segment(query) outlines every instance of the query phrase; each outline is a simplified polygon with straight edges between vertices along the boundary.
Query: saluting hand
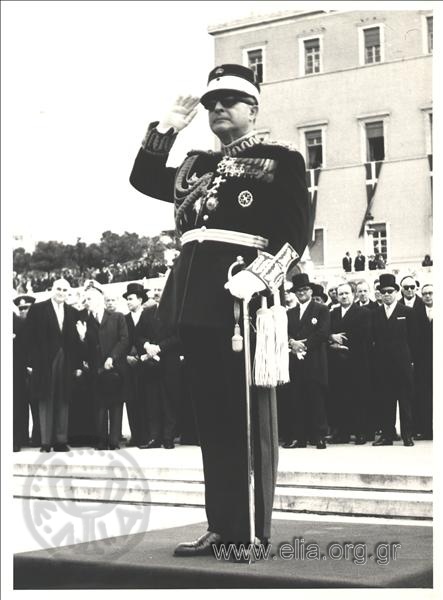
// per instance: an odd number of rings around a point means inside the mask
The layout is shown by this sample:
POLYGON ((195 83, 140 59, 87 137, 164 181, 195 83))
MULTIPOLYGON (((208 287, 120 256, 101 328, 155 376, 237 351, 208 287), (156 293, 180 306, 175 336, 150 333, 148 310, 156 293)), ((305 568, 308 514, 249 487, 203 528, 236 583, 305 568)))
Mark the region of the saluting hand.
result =
POLYGON ((185 128, 193 119, 197 113, 197 109, 200 99, 199 97, 189 95, 184 96, 179 96, 176 100, 171 108, 165 116, 161 119, 157 129, 162 132, 165 132, 172 127, 178 132, 185 128))

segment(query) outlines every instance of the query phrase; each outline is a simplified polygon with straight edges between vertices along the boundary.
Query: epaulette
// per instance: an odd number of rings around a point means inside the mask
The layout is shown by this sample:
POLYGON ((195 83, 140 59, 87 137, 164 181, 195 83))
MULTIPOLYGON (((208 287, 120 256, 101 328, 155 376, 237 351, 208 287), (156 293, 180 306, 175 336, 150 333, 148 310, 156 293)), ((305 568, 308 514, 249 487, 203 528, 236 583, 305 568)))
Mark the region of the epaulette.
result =
POLYGON ((264 140, 263 142, 263 146, 267 146, 280 147, 280 148, 292 151, 298 151, 298 148, 292 142, 280 140, 264 140))

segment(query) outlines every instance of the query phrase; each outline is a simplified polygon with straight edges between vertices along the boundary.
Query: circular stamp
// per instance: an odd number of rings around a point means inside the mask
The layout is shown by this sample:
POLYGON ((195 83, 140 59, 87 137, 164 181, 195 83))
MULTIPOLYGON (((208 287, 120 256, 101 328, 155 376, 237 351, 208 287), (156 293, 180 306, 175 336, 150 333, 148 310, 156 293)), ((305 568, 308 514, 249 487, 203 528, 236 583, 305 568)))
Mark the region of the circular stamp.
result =
POLYGON ((150 492, 147 478, 131 454, 123 449, 116 452, 87 449, 73 449, 65 455, 58 453, 43 453, 30 465, 19 495, 23 500, 23 517, 28 530, 41 547, 50 552, 56 552, 60 547, 82 544, 81 553, 99 555, 114 559, 124 554, 140 542, 143 536, 136 535, 147 531, 150 514, 150 492), (91 455, 98 456, 101 460, 91 462, 91 455))

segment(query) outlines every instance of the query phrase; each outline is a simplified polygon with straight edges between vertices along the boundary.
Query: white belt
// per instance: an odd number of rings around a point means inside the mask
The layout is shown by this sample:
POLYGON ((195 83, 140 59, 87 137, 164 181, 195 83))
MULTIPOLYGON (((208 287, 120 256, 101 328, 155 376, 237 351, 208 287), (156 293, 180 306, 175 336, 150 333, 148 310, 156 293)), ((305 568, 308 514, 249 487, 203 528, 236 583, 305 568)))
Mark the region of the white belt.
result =
POLYGON ((197 241, 200 243, 204 241, 213 241, 256 248, 262 250, 266 248, 269 243, 268 239, 258 236, 234 231, 210 228, 210 230, 203 226, 199 229, 193 229, 183 234, 181 238, 181 242, 183 245, 193 241, 197 241))

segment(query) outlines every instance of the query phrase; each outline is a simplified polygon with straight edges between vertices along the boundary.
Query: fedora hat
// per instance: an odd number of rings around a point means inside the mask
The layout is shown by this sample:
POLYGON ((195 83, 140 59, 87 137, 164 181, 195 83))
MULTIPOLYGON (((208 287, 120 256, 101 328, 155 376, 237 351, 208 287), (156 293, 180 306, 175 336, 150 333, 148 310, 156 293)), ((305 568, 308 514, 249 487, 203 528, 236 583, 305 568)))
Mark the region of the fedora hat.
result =
POLYGON ((399 286, 396 282, 395 277, 393 274, 384 273, 386 274, 381 274, 379 278, 379 283, 376 288, 379 292, 382 288, 392 287, 396 290, 399 291, 399 286))
POLYGON ((307 273, 298 273, 293 276, 292 280, 293 288, 294 292, 303 287, 309 287, 313 290, 313 284, 309 281, 309 277, 307 273))
POLYGON ((147 301, 147 295, 145 290, 142 284, 136 283, 129 283, 127 286, 127 291, 123 294, 123 298, 127 299, 128 295, 134 294, 140 298, 142 299, 143 303, 147 301))

